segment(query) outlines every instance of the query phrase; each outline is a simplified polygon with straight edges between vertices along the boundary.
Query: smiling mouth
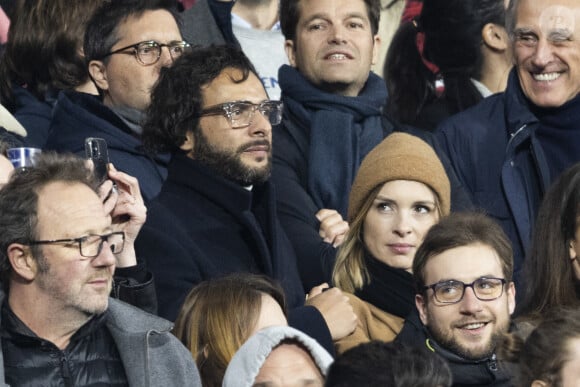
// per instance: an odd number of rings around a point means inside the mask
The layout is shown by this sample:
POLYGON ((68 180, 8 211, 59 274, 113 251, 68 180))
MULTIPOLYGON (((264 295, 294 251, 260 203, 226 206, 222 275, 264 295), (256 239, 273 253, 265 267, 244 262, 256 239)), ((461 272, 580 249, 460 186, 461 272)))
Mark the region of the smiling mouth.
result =
POLYGON ((461 326, 460 329, 469 330, 476 330, 484 327, 488 323, 479 322, 477 323, 472 323, 461 326))
POLYGON ((332 54, 327 57, 327 59, 336 60, 346 60, 347 58, 347 56, 343 54, 332 54))
POLYGON ((557 79, 561 76, 561 73, 557 72, 551 72, 549 73, 532 74, 532 77, 537 81, 544 82, 548 82, 553 81, 557 79))

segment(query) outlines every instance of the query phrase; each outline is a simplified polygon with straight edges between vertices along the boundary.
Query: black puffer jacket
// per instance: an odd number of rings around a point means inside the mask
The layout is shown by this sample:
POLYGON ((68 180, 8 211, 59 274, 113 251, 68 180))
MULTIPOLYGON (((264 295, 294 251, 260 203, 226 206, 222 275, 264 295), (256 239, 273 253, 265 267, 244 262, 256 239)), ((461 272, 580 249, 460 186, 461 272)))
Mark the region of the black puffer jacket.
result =
POLYGON ((65 350, 61 350, 52 343, 37 336, 18 319, 4 303, 2 307, 2 350, 6 383, 12 386, 52 386, 56 387, 67 386, 129 386, 121 358, 114 341, 105 325, 106 313, 93 318, 77 331, 72 337, 70 343, 65 350))

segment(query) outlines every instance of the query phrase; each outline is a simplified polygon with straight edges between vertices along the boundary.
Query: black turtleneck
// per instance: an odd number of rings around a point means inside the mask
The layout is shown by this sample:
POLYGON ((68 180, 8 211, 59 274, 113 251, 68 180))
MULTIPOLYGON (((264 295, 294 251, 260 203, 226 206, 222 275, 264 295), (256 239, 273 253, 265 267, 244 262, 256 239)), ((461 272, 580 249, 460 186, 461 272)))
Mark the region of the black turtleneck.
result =
POLYGON ((364 300, 388 313, 398 316, 405 319, 415 307, 414 299, 415 293, 412 274, 402 269, 396 269, 389 266, 374 258, 367 253, 365 256, 365 263, 370 276, 370 283, 366 284, 363 288, 355 291, 355 295, 364 300))
POLYGON ((550 169, 550 181, 554 181, 562 172, 576 162, 580 160, 580 94, 574 98, 558 108, 542 108, 532 105, 531 110, 540 122, 536 135, 540 143, 545 155, 547 163, 550 169))

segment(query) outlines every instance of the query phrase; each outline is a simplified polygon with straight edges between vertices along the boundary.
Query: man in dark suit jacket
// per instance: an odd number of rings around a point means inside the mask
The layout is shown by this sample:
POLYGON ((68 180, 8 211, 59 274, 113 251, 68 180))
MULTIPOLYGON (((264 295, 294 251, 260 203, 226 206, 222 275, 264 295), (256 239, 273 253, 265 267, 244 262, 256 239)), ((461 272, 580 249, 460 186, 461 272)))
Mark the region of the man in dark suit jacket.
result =
POLYGON ((310 292, 309 305, 304 307, 305 294, 297 269, 295 253, 277 218, 274 187, 270 181, 272 125, 281 122, 282 104, 278 101, 270 101, 252 65, 242 52, 230 47, 197 48, 177 60, 171 68, 162 69, 159 82, 153 92, 143 137, 146 146, 156 151, 170 151, 173 155, 168 171, 168 177, 158 197, 151 203, 148 220, 138 241, 138 251, 145 257, 156 278, 160 315, 174 320, 185 297, 193 286, 204 280, 234 272, 250 272, 266 274, 279 281, 284 288, 290 308, 290 324, 313 336, 332 350, 331 340, 349 335, 356 326, 356 317, 346 297, 336 288, 323 293, 324 284, 310 292))

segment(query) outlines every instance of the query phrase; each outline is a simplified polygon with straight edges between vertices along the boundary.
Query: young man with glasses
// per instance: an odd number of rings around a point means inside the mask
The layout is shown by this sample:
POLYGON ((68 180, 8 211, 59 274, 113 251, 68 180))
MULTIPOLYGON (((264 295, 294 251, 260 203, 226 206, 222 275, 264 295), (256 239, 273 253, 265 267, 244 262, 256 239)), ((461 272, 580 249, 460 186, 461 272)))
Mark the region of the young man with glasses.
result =
POLYGON ((50 133, 46 147, 60 152, 71 151, 80 154, 84 151, 84 137, 102 137, 108 142, 110 159, 118 168, 139 179, 144 198, 147 202, 157 194, 166 175, 168 156, 164 155, 152 158, 143 151, 141 140, 141 124, 145 110, 149 104, 151 90, 158 78, 160 69, 171 65, 175 59, 190 49, 189 43, 184 42, 179 30, 177 16, 174 11, 165 7, 162 1, 151 0, 107 1, 92 17, 86 28, 83 50, 89 73, 99 92, 100 98, 83 93, 71 91, 62 92, 56 105, 50 129, 50 133))
MULTIPOLYGON (((1 342, 0 385, 23 386, 57 385, 176 386, 202 386, 191 355, 171 333, 172 323, 110 298, 117 276, 116 266, 136 261, 134 241, 145 219, 146 210, 141 198, 137 181, 128 175, 112 170, 109 175, 117 184, 118 190, 105 198, 97 193, 98 181, 87 167, 83 159, 43 152, 36 160, 35 166, 23 172, 16 171, 9 182, 0 191, 0 279, 4 288, 0 295, 0 326, 1 342)), ((112 187, 112 181, 104 182, 103 193, 112 187)))
POLYGON ((263 85, 248 58, 239 49, 223 46, 195 49, 175 62, 174 66, 162 70, 159 81, 153 92, 143 135, 144 145, 156 151, 169 151, 173 154, 168 176, 159 196, 150 203, 147 221, 137 243, 137 251, 144 256, 156 279, 160 315, 174 320, 184 299, 194 285, 202 281, 234 272, 251 272, 265 274, 280 282, 286 294, 290 311, 289 322, 317 339, 332 351, 331 339, 349 334, 356 327, 356 317, 346 298, 337 288, 321 293, 321 287, 313 292, 308 302, 316 308, 304 307, 305 293, 297 271, 295 253, 278 220, 274 188, 270 180, 272 126, 281 122, 282 102, 269 100, 263 85))
MULTIPOLYGON (((496 358, 496 348, 510 327, 510 317, 515 307, 515 287, 512 281, 513 261, 511 246, 501 227, 485 215, 474 213, 455 213, 432 227, 414 258, 413 269, 417 291, 416 304, 420 320, 424 326, 412 340, 417 344, 437 353, 448 361, 453 374, 454 385, 469 386, 511 386, 511 372, 496 358)), ((404 334, 396 340, 404 342, 410 337, 404 334)))

